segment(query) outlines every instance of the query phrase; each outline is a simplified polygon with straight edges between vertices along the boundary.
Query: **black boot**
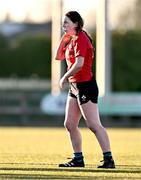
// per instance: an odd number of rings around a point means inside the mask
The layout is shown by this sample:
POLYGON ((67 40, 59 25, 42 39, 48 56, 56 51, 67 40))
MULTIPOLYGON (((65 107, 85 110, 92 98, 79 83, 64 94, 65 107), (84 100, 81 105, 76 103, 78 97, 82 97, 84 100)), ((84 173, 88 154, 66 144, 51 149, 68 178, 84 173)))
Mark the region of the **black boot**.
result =
POLYGON ((97 168, 115 168, 115 164, 113 159, 106 159, 102 161, 103 163, 103 164, 98 166, 97 168))
POLYGON ((80 158, 72 158, 72 160, 66 163, 60 164, 59 163, 59 167, 84 167, 85 166, 83 158, 79 159, 80 158))

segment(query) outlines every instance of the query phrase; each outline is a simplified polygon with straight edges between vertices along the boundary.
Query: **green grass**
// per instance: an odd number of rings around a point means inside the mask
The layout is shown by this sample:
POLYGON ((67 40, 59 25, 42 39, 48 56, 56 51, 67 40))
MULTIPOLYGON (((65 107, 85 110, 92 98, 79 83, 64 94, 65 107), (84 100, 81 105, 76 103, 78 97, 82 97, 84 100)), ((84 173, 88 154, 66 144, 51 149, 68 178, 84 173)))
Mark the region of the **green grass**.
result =
POLYGON ((86 168, 58 168, 58 163, 61 163, 67 161, 67 157, 71 157, 72 151, 65 129, 61 128, 0 128, 0 179, 107 179, 105 180, 114 179, 141 179, 141 129, 107 129, 111 141, 111 145, 113 153, 114 158, 116 162, 117 168, 112 170, 97 169, 96 167, 102 159, 102 155, 101 150, 96 139, 91 132, 87 129, 83 128, 81 129, 83 140, 83 150, 85 157, 86 168))

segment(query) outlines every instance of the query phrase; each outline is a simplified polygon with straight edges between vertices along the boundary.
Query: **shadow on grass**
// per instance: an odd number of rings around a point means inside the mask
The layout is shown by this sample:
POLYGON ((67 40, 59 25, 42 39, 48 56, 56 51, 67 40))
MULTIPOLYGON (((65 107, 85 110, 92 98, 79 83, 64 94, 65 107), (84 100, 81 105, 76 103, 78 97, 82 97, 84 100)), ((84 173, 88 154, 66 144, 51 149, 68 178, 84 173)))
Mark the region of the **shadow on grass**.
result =
POLYGON ((134 168, 134 169, 131 167, 127 169, 128 168, 119 169, 118 167, 114 169, 103 169, 87 168, 49 168, 45 167, 47 168, 41 167, 42 168, 34 167, 25 167, 27 168, 21 167, 0 167, 0 172, 2 169, 2 171, 6 170, 4 171, 47 171, 47 172, 51 171, 58 172, 56 171, 61 172, 61 171, 72 172, 98 172, 96 173, 100 172, 99 173, 103 172, 110 173, 141 173, 141 168, 134 168))
MULTIPOLYGON (((80 177, 76 176, 72 176, 56 175, 41 175, 37 174, 35 175, 19 174, 9 174, 8 173, 0 175, 0 178, 13 179, 63 179, 63 180, 67 179, 65 180, 70 179, 76 179, 74 180, 81 179, 100 179, 100 180, 104 177, 102 176, 97 177, 95 176, 78 176, 80 177)), ((115 178, 108 178, 110 177, 106 178, 109 180, 109 179, 113 179, 115 178)), ((117 178, 116 179, 121 179, 121 177, 117 178)))
POLYGON ((137 173, 141 173, 141 166, 137 165, 117 165, 115 169, 99 169, 95 166, 91 164, 86 164, 86 167, 84 168, 60 168, 56 167, 58 166, 57 164, 39 163, 0 163, 0 170, 11 171, 54 171, 58 172, 56 171, 62 172, 60 171, 73 172, 99 172, 120 173, 132 173, 130 172, 137 173), (20 166, 18 165, 28 166, 26 167, 13 167, 14 166, 20 166), (5 165, 9 166, 12 165, 12 167, 7 167, 5 167, 5 165), (28 167, 29 166, 31 167, 28 167))
MULTIPOLYGON (((99 173, 97 174, 104 173, 124 173, 141 174, 141 166, 125 165, 120 165, 115 169, 97 169, 93 166, 95 165, 89 165, 87 164, 85 168, 61 168, 55 167, 54 169, 54 166, 58 166, 56 164, 38 163, 0 163, 1 166, 3 165, 3 167, 1 167, 0 168, 0 178, 13 179, 17 178, 18 179, 89 179, 101 179, 103 178, 102 174, 100 177, 99 175, 97 176, 94 174, 93 176, 89 176, 89 173, 99 173), (4 167, 5 165, 27 165, 34 165, 34 167, 4 167), (50 173, 57 172, 62 172, 62 175, 58 174, 59 175, 42 174, 42 172, 47 173, 52 172, 50 173), (79 176, 77 176, 76 174, 68 175, 63 173, 66 172, 79 173, 79 176), (88 175, 85 174, 85 177, 83 174, 84 173, 88 173, 88 175), (43 166, 41 167, 35 167, 36 166, 43 166), (82 173, 81 176, 80 173, 81 173, 82 173), (45 166, 47 167, 42 167, 45 166)), ((108 179, 122 179, 123 177, 118 176, 116 177, 112 177, 112 174, 111 177, 105 177, 108 179)), ((141 178, 137 178, 135 179, 139 179, 141 178)))
MULTIPOLYGON (((81 179, 91 179, 100 180, 104 178, 106 180, 110 180, 117 179, 115 180, 119 179, 119 180, 123 179, 123 176, 119 176, 115 177, 111 176, 110 177, 108 176, 106 177, 102 175, 98 176, 96 174, 89 176, 90 175, 85 176, 81 175, 76 175, 78 176, 71 174, 73 175, 49 175, 33 174, 27 174, 21 173, 23 174, 19 173, 20 174, 16 173, 2 173, 4 174, 0 174, 0 178, 9 179, 61 179, 65 180, 70 179, 76 179, 74 180, 81 179)), ((140 177, 136 177, 136 179, 140 179, 140 177)), ((130 176, 129 180, 131 178, 130 176)))

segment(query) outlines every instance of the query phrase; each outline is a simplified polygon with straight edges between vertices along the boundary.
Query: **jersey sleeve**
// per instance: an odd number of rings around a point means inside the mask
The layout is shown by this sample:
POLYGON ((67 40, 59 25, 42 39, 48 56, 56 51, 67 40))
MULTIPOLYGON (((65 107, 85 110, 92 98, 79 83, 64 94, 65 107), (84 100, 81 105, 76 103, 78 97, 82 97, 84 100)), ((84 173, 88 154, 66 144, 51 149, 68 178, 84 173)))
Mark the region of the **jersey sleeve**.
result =
POLYGON ((85 57, 86 56, 87 48, 87 39, 85 37, 81 36, 77 38, 74 43, 74 56, 76 57, 80 56, 85 57))

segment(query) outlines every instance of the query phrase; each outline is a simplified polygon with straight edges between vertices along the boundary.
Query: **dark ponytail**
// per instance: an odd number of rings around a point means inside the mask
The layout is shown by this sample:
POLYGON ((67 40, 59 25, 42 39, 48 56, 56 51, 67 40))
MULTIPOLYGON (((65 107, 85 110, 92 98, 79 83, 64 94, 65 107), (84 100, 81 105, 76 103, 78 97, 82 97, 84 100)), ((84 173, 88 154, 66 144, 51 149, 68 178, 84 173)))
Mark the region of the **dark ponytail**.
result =
POLYGON ((89 39, 91 43, 92 45, 93 43, 93 41, 90 35, 89 36, 87 32, 83 30, 83 31, 89 39))

